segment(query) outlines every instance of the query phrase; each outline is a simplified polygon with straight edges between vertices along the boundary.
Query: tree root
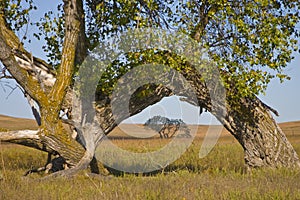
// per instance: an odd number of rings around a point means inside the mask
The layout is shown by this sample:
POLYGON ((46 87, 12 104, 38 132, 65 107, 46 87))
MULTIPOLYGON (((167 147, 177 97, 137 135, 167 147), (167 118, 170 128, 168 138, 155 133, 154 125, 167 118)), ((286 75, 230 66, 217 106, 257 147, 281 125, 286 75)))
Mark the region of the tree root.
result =
POLYGON ((48 153, 48 160, 45 166, 29 170, 23 175, 27 176, 33 173, 38 173, 43 172, 49 176, 44 177, 43 179, 55 178, 60 176, 65 177, 71 177, 75 175, 80 171, 85 169, 89 163, 91 171, 90 173, 88 173, 88 176, 92 176, 95 177, 100 176, 100 177, 109 175, 109 172, 103 165, 99 168, 97 159, 94 156, 91 161, 85 160, 86 163, 82 163, 83 166, 76 166, 72 168, 70 168, 64 158, 58 155, 56 155, 54 159, 50 159, 52 154, 48 153))
POLYGON ((64 158, 60 156, 57 155, 54 159, 51 160, 51 155, 49 152, 48 156, 48 160, 45 166, 39 168, 35 168, 28 171, 23 175, 26 176, 32 173, 36 173, 43 172, 44 170, 45 174, 54 173, 59 171, 68 169, 69 168, 64 158))
POLYGON ((51 174, 41 179, 45 180, 54 178, 59 177, 64 177, 69 178, 77 174, 78 172, 83 170, 87 168, 94 158, 94 152, 86 151, 85 152, 85 153, 81 160, 72 168, 67 169, 58 171, 51 174))

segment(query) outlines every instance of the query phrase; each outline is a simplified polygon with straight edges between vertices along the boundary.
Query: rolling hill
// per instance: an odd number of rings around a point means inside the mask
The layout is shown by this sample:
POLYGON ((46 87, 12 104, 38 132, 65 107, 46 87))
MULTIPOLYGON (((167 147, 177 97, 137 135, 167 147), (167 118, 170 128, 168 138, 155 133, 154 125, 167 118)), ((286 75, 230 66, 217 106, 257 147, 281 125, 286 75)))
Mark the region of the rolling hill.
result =
MULTIPOLYGON (((2 115, 0 115, 0 128, 3 130, 13 130, 30 129, 32 130, 37 129, 37 125, 35 121, 31 119, 18 118, 2 115)), ((284 132, 287 136, 291 136, 300 135, 300 121, 292 121, 294 122, 289 122, 279 123, 280 126, 284 132)), ((131 135, 138 135, 137 130, 142 130, 141 127, 143 125, 129 124, 122 124, 121 126, 116 128, 110 135, 113 136, 123 136, 125 135, 120 132, 130 132, 134 133, 131 135)), ((190 125, 190 130, 195 130, 196 128, 197 134, 198 135, 203 137, 209 127, 208 125, 190 125)), ((224 128, 222 131, 222 136, 224 136, 229 135, 229 134, 224 128)), ((219 129, 219 126, 211 126, 212 129, 219 129)))

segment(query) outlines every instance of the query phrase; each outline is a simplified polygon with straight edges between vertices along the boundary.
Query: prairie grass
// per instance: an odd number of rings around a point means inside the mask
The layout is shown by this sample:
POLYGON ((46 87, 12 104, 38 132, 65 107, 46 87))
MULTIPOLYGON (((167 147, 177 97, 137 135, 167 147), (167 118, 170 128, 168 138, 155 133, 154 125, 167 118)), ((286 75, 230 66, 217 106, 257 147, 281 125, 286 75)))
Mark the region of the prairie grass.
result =
MULTIPOLYGON (((198 156, 201 141, 196 139, 188 150, 177 160, 164 169, 164 173, 160 172, 147 176, 143 175, 123 174, 120 176, 88 176, 85 171, 71 179, 60 178, 46 181, 39 180, 43 174, 33 174, 28 177, 23 177, 24 172, 33 167, 43 166, 47 154, 28 148, 14 145, 1 144, 0 149, 1 155, 1 163, 0 168, 2 176, 0 183, 0 199, 44 199, 300 199, 300 171, 285 169, 278 169, 274 170, 268 169, 253 170, 250 174, 244 170, 243 153, 242 149, 236 142, 231 144, 219 142, 209 155, 201 160, 198 156)), ((141 144, 141 141, 136 140, 128 142, 128 140, 123 140, 123 147, 133 148, 134 142, 138 148, 141 144)), ((299 154, 300 144, 294 144, 299 154)), ((160 147, 161 142, 158 140, 152 140, 158 142, 160 147)))
MULTIPOLYGON (((176 199, 180 200, 195 199, 300 199, 300 171, 288 169, 260 169, 249 172, 245 170, 243 158, 243 151, 240 145, 229 135, 222 135, 214 149, 205 157, 201 159, 199 157, 199 152, 203 139, 202 137, 196 137, 191 145, 179 159, 167 166, 161 171, 150 174, 130 174, 122 173, 106 176, 92 176, 87 174, 88 170, 84 171, 72 178, 59 178, 47 180, 40 180, 45 174, 32 174, 26 177, 22 177, 24 173, 31 168, 43 166, 47 156, 45 153, 32 149, 20 146, 9 144, 0 144, 0 200, 13 199, 43 199, 47 200, 60 199, 130 199, 176 199)), ((162 140, 157 138, 136 140, 117 137, 112 138, 113 142, 121 148, 136 152, 152 151, 166 144, 169 140, 162 140)), ((298 154, 300 154, 300 134, 293 133, 287 137, 295 148, 298 154)), ((299 129, 296 133, 300 133, 299 129)))

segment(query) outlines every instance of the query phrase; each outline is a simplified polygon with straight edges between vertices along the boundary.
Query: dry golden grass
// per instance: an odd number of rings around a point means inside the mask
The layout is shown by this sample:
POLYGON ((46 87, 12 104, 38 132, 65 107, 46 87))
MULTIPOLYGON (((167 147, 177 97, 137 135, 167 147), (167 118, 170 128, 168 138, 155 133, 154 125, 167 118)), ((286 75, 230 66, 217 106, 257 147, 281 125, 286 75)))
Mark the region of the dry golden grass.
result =
POLYGON ((34 130, 38 128, 38 127, 35 121, 31 119, 27 119, 17 118, 1 115, 0 116, 0 128, 1 128, 5 130, 18 130, 27 129, 34 130))
MULTIPOLYGON (((121 176, 112 176, 92 177, 86 176, 84 172, 75 177, 70 179, 58 178, 54 180, 40 181, 39 179, 44 174, 33 174, 26 178, 22 177, 25 171, 33 167, 42 166, 46 160, 47 154, 32 149, 20 146, 8 144, 0 144, 0 180, 0 199, 104 199, 226 199, 300 199, 300 171, 288 169, 266 169, 254 170, 250 173, 245 172, 243 158, 243 151, 241 147, 229 133, 223 130, 220 138, 214 149, 204 159, 199 159, 199 151, 207 126, 200 126, 197 131, 197 135, 192 144, 182 156, 164 169, 164 173, 161 171, 148 175, 118 174, 121 176)), ((146 149, 156 149, 166 144, 170 140, 161 140, 157 135, 150 139, 135 139, 125 134, 117 127, 110 136, 114 143, 123 148, 128 150, 140 152, 146 149)), ((286 132, 289 139, 300 155, 300 121, 281 124, 282 129, 286 132)), ((136 134, 146 134, 148 133, 136 131, 136 127, 126 125, 126 131, 138 132, 136 134)), ((9 127, 13 129, 19 128, 15 126, 9 127)), ((0 128, 3 124, 0 119, 0 128)))

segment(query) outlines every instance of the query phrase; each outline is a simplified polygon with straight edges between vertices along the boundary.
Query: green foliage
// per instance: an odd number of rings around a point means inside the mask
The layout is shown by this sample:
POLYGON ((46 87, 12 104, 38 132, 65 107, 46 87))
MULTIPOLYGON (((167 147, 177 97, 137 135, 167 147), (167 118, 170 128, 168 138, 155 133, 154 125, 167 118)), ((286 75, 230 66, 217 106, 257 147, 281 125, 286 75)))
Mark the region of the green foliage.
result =
POLYGON ((61 54, 62 46, 64 38, 65 31, 64 28, 64 14, 62 8, 62 4, 59 4, 57 8, 58 11, 54 13, 53 11, 49 11, 44 14, 44 17, 41 18, 39 22, 36 23, 36 26, 39 28, 40 32, 32 34, 40 41, 41 37, 46 41, 46 44, 42 47, 46 54, 47 55, 49 64, 53 66, 53 68, 57 68, 59 65, 61 58, 61 54))
MULTIPOLYGON (((24 0, 26 1, 18 0, 2 0, 0 3, 0 8, 1 12, 3 12, 6 19, 7 24, 14 30, 17 32, 21 30, 24 26, 28 28, 29 22, 32 26, 32 22, 30 21, 29 12, 38 8, 34 5, 33 0, 24 0)), ((31 41, 26 34, 23 33, 22 38, 21 38, 23 43, 25 39, 26 40, 31 41)))
POLYGON ((179 26, 188 34, 195 36, 198 31, 199 37, 194 38, 202 42, 208 49, 210 57, 218 64, 219 68, 229 73, 223 73, 225 85, 228 88, 232 87, 231 82, 236 83, 236 88, 242 96, 263 93, 271 79, 275 77, 282 81, 289 78, 283 71, 287 64, 292 58, 291 52, 298 49, 296 37, 299 38, 299 30, 295 27, 299 20, 299 14, 298 10, 300 5, 298 1, 267 1, 263 0, 249 1, 227 1, 211 0, 206 3, 194 1, 180 1, 178 11, 180 18, 179 26))
MULTIPOLYGON (((299 1, 293 0, 289 1, 275 0, 268 1, 264 0, 244 1, 210 0, 206 1, 184 0, 175 1, 171 0, 147 0, 143 1, 135 0, 130 1, 126 0, 86 0, 84 5, 86 16, 86 33, 89 43, 89 51, 98 45, 100 41, 106 40, 115 35, 133 28, 144 27, 162 28, 186 33, 203 45, 208 51, 209 58, 218 65, 226 88, 230 88, 234 85, 236 91, 232 96, 247 96, 256 95, 265 91, 271 79, 275 78, 283 81, 290 78, 283 70, 292 59, 292 52, 298 49, 299 30, 295 27, 300 19, 299 11, 300 7, 299 1)), ((34 34, 37 38, 44 37, 46 44, 44 48, 51 64, 58 67, 61 56, 61 45, 64 37, 63 20, 64 14, 60 4, 57 12, 47 12, 38 24, 40 32, 34 34)), ((103 78, 102 90, 110 91, 117 79, 134 66, 141 64, 140 58, 134 59, 128 55, 122 55, 127 57, 130 62, 119 64, 120 60, 116 60, 109 68, 103 78)), ((12 5, 5 1, 5 6, 8 20, 12 28, 17 30, 28 22, 27 17, 28 12, 33 9, 32 0, 26 0, 30 5, 28 9, 23 9, 19 0, 14 0, 12 5)), ((151 61, 160 63, 160 58, 156 57, 156 59, 151 61)), ((136 55, 133 51, 131 55, 136 55)))
MULTIPOLYGON (((189 71, 191 67, 184 57, 168 51, 156 49, 147 49, 145 50, 141 50, 134 52, 129 52, 126 54, 119 57, 110 64, 106 68, 98 84, 98 87, 96 93, 101 94, 105 96, 111 95, 115 88, 118 81, 121 77, 132 69, 138 66, 142 65, 153 64, 150 66, 159 65, 163 68, 162 71, 166 73, 166 74, 159 74, 156 76, 163 76, 170 73, 171 68, 177 71, 189 71)), ((145 86, 146 90, 142 90, 135 95, 140 98, 148 98, 146 97, 154 91, 155 87, 151 87, 155 84, 149 84, 145 86)), ((134 82, 135 78, 147 77, 149 76, 146 71, 138 70, 139 77, 131 77, 131 82, 134 82)), ((157 79, 162 81, 162 77, 157 79)))
POLYGON ((240 2, 235 2, 231 5, 227 2, 221 5, 215 10, 208 25, 211 34, 207 34, 203 35, 203 39, 210 50, 210 55, 219 63, 221 68, 228 72, 233 82, 237 83, 237 88, 243 96, 251 94, 257 94, 264 91, 274 75, 282 81, 290 78, 283 73, 283 70, 292 58, 291 54, 293 50, 297 50, 297 41, 293 38, 298 37, 298 31, 295 27, 296 23, 299 22, 299 14, 297 11, 298 2, 289 2, 287 5, 277 1, 271 1, 269 4, 264 1, 251 1, 242 5, 240 2))
POLYGON ((124 31, 128 30, 130 28, 136 28, 158 26, 165 26, 168 24, 164 18, 165 13, 168 12, 170 13, 170 9, 167 2, 160 0, 148 0, 144 1, 134 0, 129 1, 127 0, 116 0, 112 1, 104 0, 86 0, 86 6, 85 6, 87 14, 86 20, 87 28, 87 35, 90 41, 90 49, 93 49, 102 40, 124 31))

